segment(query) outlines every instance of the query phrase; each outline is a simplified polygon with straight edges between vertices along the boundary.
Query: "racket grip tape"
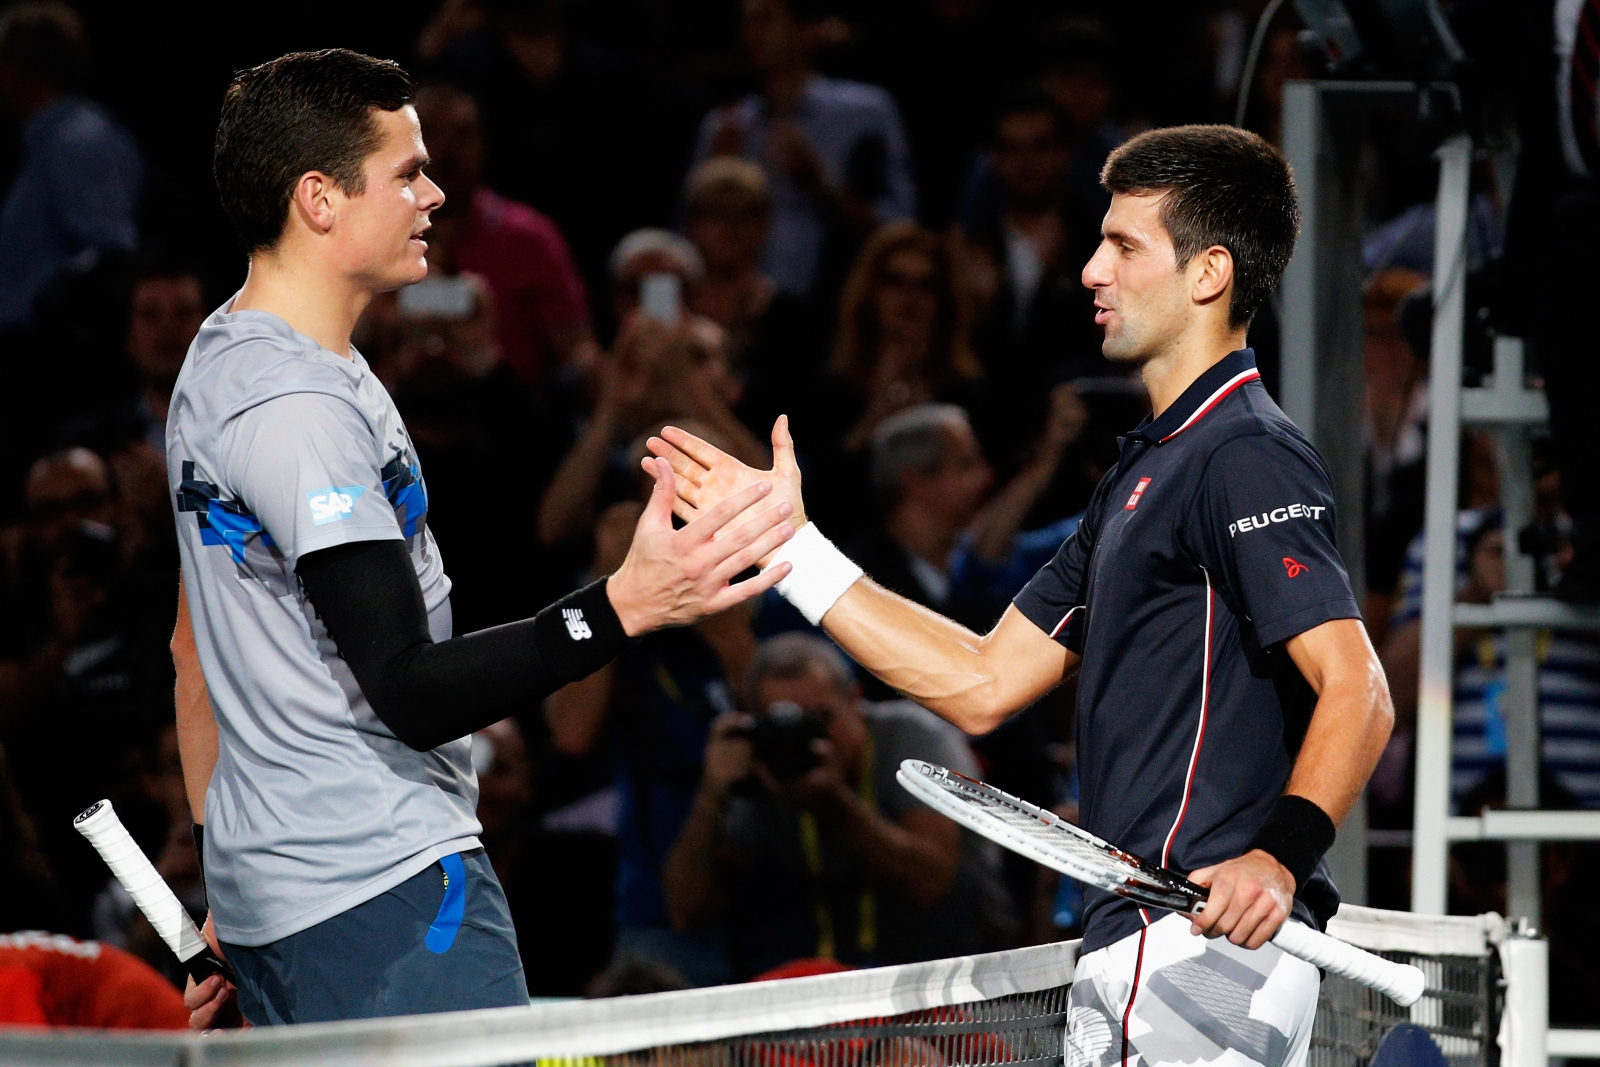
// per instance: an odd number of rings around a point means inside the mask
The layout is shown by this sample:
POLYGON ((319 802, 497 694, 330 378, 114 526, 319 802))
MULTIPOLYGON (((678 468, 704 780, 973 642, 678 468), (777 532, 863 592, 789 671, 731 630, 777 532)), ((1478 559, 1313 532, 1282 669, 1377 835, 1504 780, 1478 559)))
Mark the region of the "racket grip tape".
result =
POLYGON ((1286 953, 1381 992, 1400 1005, 1408 1008, 1420 999, 1426 987, 1425 975, 1417 967, 1388 960, 1294 921, 1285 921, 1272 942, 1286 953))
POLYGON ((162 939, 171 949, 197 984, 215 972, 233 981, 231 968, 214 953, 179 900, 122 824, 109 800, 101 800, 75 818, 74 825, 94 847, 162 939))

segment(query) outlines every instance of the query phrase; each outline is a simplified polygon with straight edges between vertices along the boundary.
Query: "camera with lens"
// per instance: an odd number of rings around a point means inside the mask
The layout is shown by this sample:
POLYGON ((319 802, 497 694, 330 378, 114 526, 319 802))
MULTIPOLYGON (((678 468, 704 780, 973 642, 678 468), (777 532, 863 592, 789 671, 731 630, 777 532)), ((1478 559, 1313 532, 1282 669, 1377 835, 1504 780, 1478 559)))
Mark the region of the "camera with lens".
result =
POLYGON ((769 706, 765 714, 757 716, 749 733, 755 757, 768 768, 778 781, 789 781, 800 777, 818 765, 819 760, 812 743, 826 736, 824 725, 818 717, 807 712, 799 705, 791 701, 778 701, 769 706))

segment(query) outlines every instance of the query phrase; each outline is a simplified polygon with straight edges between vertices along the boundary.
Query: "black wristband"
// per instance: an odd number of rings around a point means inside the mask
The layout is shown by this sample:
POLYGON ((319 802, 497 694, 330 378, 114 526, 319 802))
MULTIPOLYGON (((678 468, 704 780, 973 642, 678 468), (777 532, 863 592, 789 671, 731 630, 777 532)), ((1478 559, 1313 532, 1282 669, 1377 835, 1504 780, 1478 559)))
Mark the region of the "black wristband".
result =
POLYGON ((606 588, 608 579, 603 578, 542 609, 534 619, 534 644, 546 667, 562 682, 571 682, 584 678, 609 662, 624 648, 629 639, 607 595, 606 588))
POLYGON ((1314 802, 1294 794, 1287 794, 1279 797, 1265 823, 1256 834, 1246 851, 1260 849, 1277 859, 1294 876, 1297 891, 1304 886, 1324 854, 1335 840, 1337 828, 1331 818, 1314 802))

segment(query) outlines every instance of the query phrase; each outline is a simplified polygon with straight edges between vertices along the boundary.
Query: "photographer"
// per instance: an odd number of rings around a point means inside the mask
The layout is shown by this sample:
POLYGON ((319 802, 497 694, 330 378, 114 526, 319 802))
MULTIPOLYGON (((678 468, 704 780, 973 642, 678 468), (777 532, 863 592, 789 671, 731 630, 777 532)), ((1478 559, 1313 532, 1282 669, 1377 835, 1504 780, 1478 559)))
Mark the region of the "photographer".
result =
POLYGON ((715 721, 693 810, 666 863, 664 881, 669 914, 680 929, 721 920, 736 969, 745 977, 797 958, 822 957, 857 964, 899 963, 989 951, 1007 946, 1015 929, 1002 884, 997 849, 915 802, 896 782, 893 774, 905 758, 918 758, 976 775, 976 763, 961 734, 909 701, 866 703, 844 658, 825 639, 790 632, 763 644, 749 668, 746 697, 756 716, 727 714, 715 721))

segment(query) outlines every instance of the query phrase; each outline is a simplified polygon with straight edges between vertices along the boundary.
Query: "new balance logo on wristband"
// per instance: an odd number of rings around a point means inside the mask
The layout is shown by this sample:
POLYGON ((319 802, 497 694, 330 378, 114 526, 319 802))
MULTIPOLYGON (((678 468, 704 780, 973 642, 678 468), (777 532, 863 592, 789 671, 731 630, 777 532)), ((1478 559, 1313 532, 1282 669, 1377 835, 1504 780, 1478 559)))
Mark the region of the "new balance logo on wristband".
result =
POLYGON ((570 637, 574 641, 579 641, 591 638, 593 634, 588 624, 584 619, 582 609, 567 608, 562 610, 562 616, 570 637))

